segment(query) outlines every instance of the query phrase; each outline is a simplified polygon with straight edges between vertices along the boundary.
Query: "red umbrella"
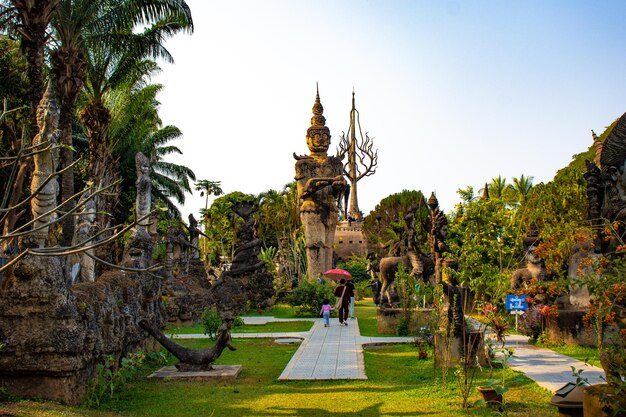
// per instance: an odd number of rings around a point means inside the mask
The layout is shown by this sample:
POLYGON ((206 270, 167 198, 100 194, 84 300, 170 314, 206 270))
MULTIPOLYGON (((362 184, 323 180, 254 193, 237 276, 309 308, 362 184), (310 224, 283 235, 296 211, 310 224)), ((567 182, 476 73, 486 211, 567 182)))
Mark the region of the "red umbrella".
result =
POLYGON ((324 277, 328 278, 329 279, 338 281, 341 279, 351 280, 352 278, 351 274, 347 271, 342 269, 330 269, 324 273, 324 277))

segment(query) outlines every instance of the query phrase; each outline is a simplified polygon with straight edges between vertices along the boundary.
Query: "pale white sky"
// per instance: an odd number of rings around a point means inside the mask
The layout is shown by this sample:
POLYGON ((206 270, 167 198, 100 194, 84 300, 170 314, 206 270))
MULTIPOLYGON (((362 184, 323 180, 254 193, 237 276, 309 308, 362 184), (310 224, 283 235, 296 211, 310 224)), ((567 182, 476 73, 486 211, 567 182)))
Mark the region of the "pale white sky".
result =
MULTIPOLYGON (((311 119, 317 81, 331 139, 332 154, 342 132, 348 129, 352 88, 355 92, 363 130, 369 132, 379 150, 378 173, 359 182, 359 205, 366 215, 382 198, 405 189, 421 190, 427 197, 434 190, 444 211, 449 212, 459 200, 456 190, 471 185, 478 189, 493 177, 534 176, 535 183, 550 181, 558 170, 591 144, 590 129, 599 133, 626 110, 626 27, 623 23, 626 1, 473 1, 239 0, 189 0, 196 29, 192 36, 180 35, 166 44, 177 63, 163 66, 163 73, 153 81, 164 84, 160 113, 164 123, 177 125, 185 136, 177 144, 185 154, 174 162, 182 162, 194 170, 198 179, 221 180, 225 192, 239 191, 256 194, 272 188, 279 189, 294 179, 294 153, 307 154, 305 135, 311 119)), ((197 192, 187 197, 183 217, 205 206, 197 192)))

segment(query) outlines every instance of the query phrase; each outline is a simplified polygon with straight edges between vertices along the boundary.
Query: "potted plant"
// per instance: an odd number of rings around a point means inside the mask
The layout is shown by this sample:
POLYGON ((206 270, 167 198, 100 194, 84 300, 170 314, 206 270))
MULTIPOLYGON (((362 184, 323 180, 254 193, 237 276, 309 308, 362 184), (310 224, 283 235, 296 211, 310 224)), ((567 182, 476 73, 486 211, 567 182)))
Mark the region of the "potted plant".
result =
POLYGON ((513 355, 514 351, 512 348, 493 348, 492 351, 493 357, 489 359, 490 371, 489 378, 486 380, 484 385, 478 387, 478 390, 482 398, 482 401, 488 405, 499 405, 503 403, 503 394, 507 392, 508 388, 506 385, 506 365, 509 358, 513 355), (497 367, 502 368, 500 372, 501 374, 501 379, 493 379, 493 369, 497 367))

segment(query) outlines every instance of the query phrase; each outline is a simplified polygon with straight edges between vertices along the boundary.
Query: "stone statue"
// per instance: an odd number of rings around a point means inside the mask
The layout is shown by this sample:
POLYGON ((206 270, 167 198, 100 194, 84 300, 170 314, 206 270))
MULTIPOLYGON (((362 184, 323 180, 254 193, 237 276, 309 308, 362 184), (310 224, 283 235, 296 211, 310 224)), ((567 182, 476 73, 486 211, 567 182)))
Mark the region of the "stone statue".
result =
POLYGON ((151 164, 149 159, 143 153, 139 152, 135 155, 136 173, 136 199, 135 203, 136 217, 138 222, 134 229, 131 237, 125 246, 122 264, 124 266, 135 268, 145 268, 149 265, 152 254, 153 243, 149 228, 150 224, 151 198, 151 189, 152 183, 150 179, 151 164))
POLYGON ((533 223, 528 230, 527 235, 524 239, 525 254, 523 259, 520 263, 519 268, 513 272, 511 279, 511 287, 514 291, 526 285, 530 284, 532 280, 540 281, 544 281, 548 278, 547 273, 543 259, 536 255, 535 252, 537 246, 540 242, 539 237, 539 233, 533 223))
POLYGON ((400 264, 410 271, 411 276, 420 278, 425 282, 432 281, 434 276, 434 265, 432 259, 420 250, 415 229, 417 207, 411 207, 408 214, 404 218, 406 227, 402 233, 402 239, 394 244, 390 249, 390 254, 398 254, 401 256, 390 256, 383 258, 380 262, 380 278, 382 282, 382 286, 380 292, 380 306, 392 305, 392 303, 399 300, 397 296, 391 289, 395 280, 395 275, 400 264))
POLYGON ((191 254, 190 258, 192 261, 199 260, 200 256, 199 243, 199 236, 201 235, 207 238, 209 237, 201 231, 198 226, 198 222, 192 214, 188 215, 189 224, 187 227, 189 234, 190 238, 189 238, 191 254))
POLYGON ((48 224, 56 219, 57 215, 53 210, 57 207, 57 196, 59 188, 55 175, 52 179, 48 178, 54 175, 59 161, 58 136, 58 126, 60 114, 60 110, 53 95, 50 83, 37 108, 37 123, 39 131, 32 141, 35 153, 33 156, 34 166, 31 183, 31 191, 34 195, 31 204, 32 216, 36 219, 33 224, 34 236, 39 247, 44 247, 47 243, 50 228, 48 224))
POLYGON ((329 130, 325 125, 325 120, 318 90, 313 108, 313 115, 310 126, 307 131, 307 145, 312 155, 298 156, 294 152, 297 189, 300 201, 300 214, 305 233, 309 280, 315 279, 321 274, 332 267, 332 248, 335 230, 338 220, 337 198, 341 196, 346 186, 346 182, 342 175, 343 168, 341 158, 327 155, 331 136, 329 130))
MULTIPOLYGON (((617 122, 605 141, 601 146, 596 145, 596 156, 595 160, 601 162, 599 167, 595 162, 587 161, 587 172, 585 176, 587 183, 587 193, 589 201, 589 214, 592 224, 598 223, 598 207, 600 218, 611 223, 617 222, 618 226, 615 236, 623 236, 626 231, 626 112, 617 122)), ((597 252, 614 251, 620 240, 614 237, 607 240, 596 237, 597 252)), ((598 139, 594 137, 594 145, 598 139)))
MULTIPOLYGON (((72 246, 85 245, 89 245, 90 240, 94 237, 96 229, 96 206, 95 202, 88 193, 83 198, 85 201, 82 209, 77 217, 77 224, 74 229, 74 234, 72 242, 72 246)), ((91 282, 95 281, 95 260, 90 255, 94 255, 94 249, 90 248, 75 254, 75 263, 72 271, 71 282, 72 285, 78 282, 91 282)))
POLYGON ((458 283, 451 279, 446 282, 443 278, 443 267, 447 266, 453 269, 459 268, 456 260, 450 258, 446 259, 444 254, 452 252, 445 242, 447 235, 447 219, 443 211, 439 208, 438 201, 434 193, 432 193, 427 202, 430 212, 427 222, 427 229, 430 231, 429 236, 429 240, 434 266, 434 282, 442 286, 446 301, 448 324, 451 328, 452 332, 455 337, 459 337, 463 334, 464 320, 464 305, 465 301, 458 283))
POLYGON ((149 215, 151 207, 151 182, 149 174, 151 169, 149 160, 143 153, 138 152, 135 157, 137 178, 136 183, 137 194, 136 201, 136 218, 139 219, 146 217, 145 219, 139 221, 135 229, 137 234, 149 236, 148 228, 150 220, 147 216, 149 215))
POLYGON ((244 219, 244 223, 237 232, 237 245, 234 255, 231 270, 223 272, 219 279, 213 284, 210 290, 212 303, 220 313, 222 323, 218 331, 215 345, 208 349, 196 350, 181 346, 166 336, 155 326, 147 320, 139 324, 169 351, 181 361, 175 366, 181 371, 198 371, 211 369, 213 363, 225 349, 235 350, 231 343, 230 332, 232 328, 234 317, 244 313, 249 303, 260 308, 269 307, 274 292, 273 287, 273 275, 266 270, 264 262, 259 259, 260 245, 256 230, 258 223, 251 215, 259 208, 252 202, 240 202, 233 206, 233 211, 244 219))

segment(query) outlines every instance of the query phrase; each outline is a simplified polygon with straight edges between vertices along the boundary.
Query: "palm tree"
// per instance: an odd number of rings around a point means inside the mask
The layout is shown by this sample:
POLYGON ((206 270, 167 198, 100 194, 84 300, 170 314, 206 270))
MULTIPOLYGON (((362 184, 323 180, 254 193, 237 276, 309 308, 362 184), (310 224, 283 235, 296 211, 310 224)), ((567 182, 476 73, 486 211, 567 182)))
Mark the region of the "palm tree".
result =
POLYGON ((504 198, 505 191, 508 185, 505 178, 500 175, 498 177, 494 177, 488 185, 489 195, 493 198, 504 198))
POLYGON ((44 49, 48 40, 48 28, 54 14, 59 6, 60 0, 0 0, 0 31, 7 33, 20 39, 21 50, 27 61, 27 75, 30 82, 29 96, 30 114, 29 121, 30 127, 29 138, 36 132, 35 110, 43 94, 44 88, 44 49))
MULTIPOLYGON (((27 94, 28 110, 23 138, 26 142, 30 142, 37 130, 36 117, 36 109, 44 90, 44 50, 48 37, 48 26, 60 0, 0 0, 0 31, 20 40, 20 49, 27 62, 26 72, 29 80, 29 86, 27 94)), ((11 198, 8 205, 13 206, 22 199, 23 185, 31 169, 30 158, 22 158, 12 184, 11 198)), ((13 211, 9 213, 4 225, 4 234, 12 231, 24 212, 17 213, 13 211)))
MULTIPOLYGON (((71 122, 76 104, 76 97, 81 88, 85 87, 86 106, 82 109, 80 116, 90 142, 89 172, 94 182, 106 186, 117 177, 116 160, 111 156, 112 146, 107 135, 111 120, 109 95, 119 86, 136 84, 158 68, 157 64, 145 58, 160 58, 173 63, 172 57, 162 44, 166 39, 181 31, 193 32, 193 24, 189 7, 184 0, 150 0, 143 2, 116 0, 61 0, 61 6, 53 21, 58 48, 52 54, 53 68, 65 113, 62 129, 63 135, 62 142, 67 145, 61 166, 67 166, 72 161, 71 144, 71 122), (137 27, 146 27, 140 34, 133 30, 137 27)), ((63 196, 67 197, 73 193, 73 175, 69 174, 63 181, 63 196)), ((112 203, 110 199, 98 207, 110 212, 112 203)))
POLYGON ((221 187, 221 181, 200 180, 195 183, 195 190, 200 192, 200 197, 205 196, 205 206, 204 211, 208 210, 208 199, 210 195, 219 196, 223 194, 223 191, 221 187))
POLYGON ((513 177, 513 184, 510 186, 513 191, 515 196, 518 203, 523 203, 525 202, 533 187, 532 183, 534 178, 532 176, 526 177, 522 174, 519 178, 517 177, 513 177))
MULTIPOLYGON (((161 201, 168 209, 170 215, 175 218, 180 218, 180 213, 174 201, 182 205, 185 200, 185 192, 191 192, 190 179, 195 181, 195 175, 192 170, 185 166, 168 162, 163 159, 169 154, 183 154, 178 147, 169 145, 170 141, 180 138, 183 133, 175 126, 162 126, 162 122, 158 115, 158 108, 160 104, 155 96, 161 91, 162 85, 152 84, 142 88, 117 90, 113 95, 112 118, 111 127, 109 132, 111 141, 115 144, 112 155, 120 160, 121 175, 124 179, 123 188, 132 197, 125 200, 128 205, 132 205, 134 200, 135 153, 142 152, 151 162, 152 195, 154 201, 161 201)), ((122 213, 129 211, 122 208, 122 213)))

